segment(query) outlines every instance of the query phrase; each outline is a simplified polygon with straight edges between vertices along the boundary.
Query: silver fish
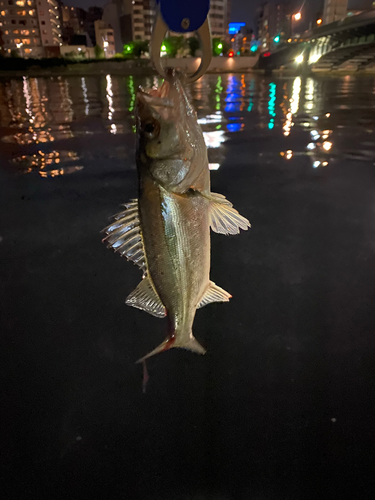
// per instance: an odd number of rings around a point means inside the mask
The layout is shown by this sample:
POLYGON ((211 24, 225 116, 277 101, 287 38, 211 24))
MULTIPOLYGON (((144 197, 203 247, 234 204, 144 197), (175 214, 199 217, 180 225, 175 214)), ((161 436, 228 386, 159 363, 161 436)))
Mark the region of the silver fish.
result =
POLYGON ((139 179, 139 198, 125 205, 125 210, 114 217, 114 221, 104 230, 106 235, 103 241, 117 252, 138 265, 143 270, 143 278, 139 285, 126 299, 126 304, 143 310, 157 317, 168 317, 168 334, 166 339, 155 349, 138 361, 143 361, 149 357, 173 347, 183 348, 202 354, 206 351, 193 336, 192 327, 196 310, 212 302, 228 302, 231 295, 210 280, 210 228, 217 233, 236 234, 250 227, 250 223, 236 211, 225 197, 211 192, 206 144, 194 110, 189 102, 180 80, 174 71, 170 70, 164 82, 159 88, 148 91, 140 89, 137 94, 137 145, 136 160, 139 179))

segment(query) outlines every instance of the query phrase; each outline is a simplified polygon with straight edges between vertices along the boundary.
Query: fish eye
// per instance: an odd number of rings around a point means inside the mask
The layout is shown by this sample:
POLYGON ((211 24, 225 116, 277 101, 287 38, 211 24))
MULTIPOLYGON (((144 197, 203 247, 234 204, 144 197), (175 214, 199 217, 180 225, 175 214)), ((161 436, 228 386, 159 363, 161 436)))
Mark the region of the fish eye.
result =
POLYGON ((142 128, 145 135, 147 137, 151 139, 156 138, 159 134, 160 130, 160 126, 158 122, 155 120, 149 120, 144 123, 144 124, 142 128))

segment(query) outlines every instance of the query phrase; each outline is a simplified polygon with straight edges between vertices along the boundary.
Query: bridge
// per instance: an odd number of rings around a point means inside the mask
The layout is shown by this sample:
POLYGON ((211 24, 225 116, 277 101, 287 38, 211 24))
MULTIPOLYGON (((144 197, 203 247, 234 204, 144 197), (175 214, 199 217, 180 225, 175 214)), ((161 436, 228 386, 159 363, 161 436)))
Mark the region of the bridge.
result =
POLYGON ((290 39, 282 43, 270 53, 262 54, 259 60, 259 69, 271 70, 283 68, 287 69, 308 68, 313 71, 375 71, 375 9, 325 25, 317 27, 305 33, 299 38, 290 39))

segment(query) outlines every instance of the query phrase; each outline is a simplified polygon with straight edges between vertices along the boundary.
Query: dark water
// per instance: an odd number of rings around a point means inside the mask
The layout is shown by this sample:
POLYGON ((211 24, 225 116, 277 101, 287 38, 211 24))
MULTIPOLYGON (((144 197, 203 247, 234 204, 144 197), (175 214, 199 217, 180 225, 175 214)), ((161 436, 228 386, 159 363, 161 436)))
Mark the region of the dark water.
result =
POLYGON ((230 303, 210 305, 197 312, 193 333, 208 350, 204 358, 178 349, 158 356, 148 362, 150 378, 146 394, 142 394, 142 368, 133 362, 160 343, 166 331, 165 322, 124 305, 124 299, 142 278, 138 269, 104 248, 99 231, 120 205, 137 195, 134 162, 134 118, 135 92, 139 82, 148 87, 153 80, 109 76, 0 81, 0 190, 1 410, 2 498, 173 500, 279 500, 320 498, 374 499, 375 433, 375 81, 374 77, 271 78, 235 75, 206 76, 189 90, 209 147, 213 191, 225 194, 252 223, 252 230, 232 238, 212 234, 212 280, 234 295, 230 303))

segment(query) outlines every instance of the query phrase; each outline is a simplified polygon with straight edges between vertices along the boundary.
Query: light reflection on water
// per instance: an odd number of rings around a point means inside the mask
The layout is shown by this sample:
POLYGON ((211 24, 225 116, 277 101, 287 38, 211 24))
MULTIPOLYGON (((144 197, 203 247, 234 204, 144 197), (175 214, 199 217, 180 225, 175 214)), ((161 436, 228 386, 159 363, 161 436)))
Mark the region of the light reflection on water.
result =
MULTIPOLYGON (((350 132, 372 133, 375 122, 371 114, 375 104, 375 87, 373 78, 361 79, 362 94, 355 93, 359 80, 350 75, 340 78, 291 77, 283 78, 244 74, 225 74, 221 75, 207 75, 186 90, 197 112, 207 145, 212 170, 217 170, 226 158, 226 142, 240 133, 247 143, 254 135, 269 140, 271 145, 263 155, 276 155, 289 161, 299 156, 308 156, 313 167, 326 166, 340 154, 335 142, 345 129, 354 129, 350 132), (271 144, 276 139, 284 146, 275 151, 271 144), (297 147, 289 142, 299 138, 297 147), (353 123, 353 109, 358 122, 353 123)), ((135 130, 134 112, 137 86, 141 85, 148 88, 161 82, 157 77, 113 76, 109 74, 103 76, 35 78, 12 79, 0 82, 0 141, 13 146, 11 164, 27 174, 35 171, 54 172, 53 177, 80 171, 89 159, 94 160, 95 154, 84 148, 78 148, 78 141, 85 136, 98 136, 103 157, 131 157, 135 149, 125 148, 125 153, 113 147, 110 137, 120 142, 123 135, 132 135, 135 130), (27 150, 36 145, 36 151, 27 150), (58 143, 54 148, 51 143, 58 143)), ((375 158, 371 150, 364 155, 367 160, 375 158)), ((353 150, 348 156, 361 153, 353 150)))

